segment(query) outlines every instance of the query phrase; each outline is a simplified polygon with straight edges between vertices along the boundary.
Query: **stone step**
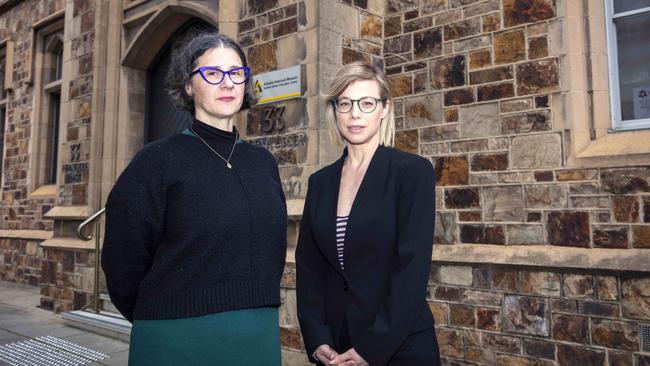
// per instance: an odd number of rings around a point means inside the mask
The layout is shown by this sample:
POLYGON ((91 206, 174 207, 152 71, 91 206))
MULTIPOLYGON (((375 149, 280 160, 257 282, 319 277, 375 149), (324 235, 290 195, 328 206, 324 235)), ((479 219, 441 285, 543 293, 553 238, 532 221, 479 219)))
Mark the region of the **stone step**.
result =
POLYGON ((119 314, 108 312, 102 312, 98 313, 82 310, 67 312, 62 315, 66 325, 84 330, 124 341, 129 342, 131 330, 131 323, 129 322, 119 314))

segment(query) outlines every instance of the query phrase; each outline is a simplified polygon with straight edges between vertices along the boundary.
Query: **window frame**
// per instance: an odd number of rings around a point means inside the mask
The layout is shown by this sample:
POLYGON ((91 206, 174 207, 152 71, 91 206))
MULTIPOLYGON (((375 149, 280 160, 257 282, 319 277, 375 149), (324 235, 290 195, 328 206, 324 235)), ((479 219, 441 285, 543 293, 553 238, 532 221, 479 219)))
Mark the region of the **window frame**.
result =
POLYGON ((621 13, 614 13, 614 0, 605 0, 605 15, 609 72, 610 95, 612 126, 610 132, 646 129, 650 129, 650 118, 627 120, 622 120, 620 86, 618 56, 617 34, 616 31, 615 20, 643 14, 650 14, 650 6, 621 13))

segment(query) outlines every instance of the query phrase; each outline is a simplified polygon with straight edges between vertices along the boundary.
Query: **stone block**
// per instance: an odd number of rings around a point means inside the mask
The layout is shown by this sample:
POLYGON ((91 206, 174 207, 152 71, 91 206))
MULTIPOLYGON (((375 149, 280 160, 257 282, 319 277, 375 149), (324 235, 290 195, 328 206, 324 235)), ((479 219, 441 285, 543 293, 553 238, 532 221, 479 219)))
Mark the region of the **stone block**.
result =
POLYGON ((386 18, 384 22, 383 29, 383 36, 386 38, 401 34, 402 32, 402 26, 401 15, 399 16, 394 16, 386 18))
POLYGON ((502 302, 500 293, 496 292, 477 290, 471 290, 467 289, 463 291, 463 302, 469 304, 489 306, 500 306, 502 302))
POLYGON ((629 230, 628 226, 599 225, 593 225, 593 242, 595 247, 604 248, 629 248, 629 230))
POLYGON ((597 196, 589 197, 579 196, 570 197, 570 207, 579 208, 604 209, 608 209, 610 206, 610 201, 608 196, 597 196))
POLYGON ((463 138, 471 138, 492 136, 499 134, 499 124, 498 103, 486 103, 488 104, 483 104, 464 107, 459 108, 460 132, 460 136, 463 138))
POLYGON ((485 308, 476 308, 476 328, 483 330, 490 331, 500 331, 500 325, 501 315, 499 309, 485 308))
MULTIPOLYGON (((470 70, 482 68, 491 65, 492 62, 491 57, 491 53, 490 49, 480 50, 474 51, 469 53, 469 68, 470 70)), ((471 75, 470 78, 471 80, 471 75)))
POLYGON ((431 63, 430 71, 431 77, 431 85, 433 89, 440 89, 456 87, 465 85, 465 74, 466 64, 464 55, 455 55, 455 56, 433 60, 431 63))
POLYGON ((552 18, 555 16, 555 1, 551 0, 503 0, 504 26, 509 27, 530 23, 532 23, 552 18))
POLYGON ((495 13, 484 15, 482 18, 483 27, 483 31, 484 33, 497 31, 500 29, 501 25, 501 21, 500 12, 495 12, 495 13))
POLYGON ((393 97, 399 97, 407 95, 412 94, 412 84, 413 86, 411 75, 397 75, 393 76, 389 76, 388 80, 393 97))
POLYGON ((478 36, 457 41, 453 42, 453 52, 458 53, 470 51, 483 48, 490 47, 491 45, 491 38, 488 34, 483 36, 478 36))
POLYGON ((505 244, 505 235, 503 226, 497 225, 460 225, 460 241, 464 243, 485 244, 496 244, 501 245, 505 244))
POLYGON ((404 108, 405 120, 405 128, 414 128, 428 126, 435 124, 440 124, 442 121, 442 95, 439 93, 416 97, 406 98, 404 108))
POLYGON ((277 43, 273 41, 257 45, 255 45, 247 49, 247 57, 253 74, 258 74, 277 69, 277 58, 276 54, 277 48, 277 43))
POLYGON ((473 328, 475 327, 474 308, 473 306, 460 304, 449 304, 450 325, 462 327, 468 327, 473 328))
POLYGON ((589 318, 584 316, 558 314, 554 314, 553 317, 552 335, 553 339, 563 341, 578 343, 589 344, 589 318))
POLYGON ((589 216, 587 212, 549 212, 547 215, 547 232, 548 242, 553 245, 577 247, 589 247, 590 238, 589 231, 589 216))
MULTIPOLYGON (((634 364, 633 355, 631 352, 626 352, 615 350, 608 350, 609 366, 628 366, 634 364)), ((642 365, 640 362, 638 365, 642 365)))
POLYGON ((470 365, 474 365, 475 363, 482 364, 488 364, 492 365, 497 363, 496 352, 492 350, 480 348, 468 348, 466 345, 465 361, 474 362, 470 365))
POLYGON ((496 0, 490 0, 483 2, 479 2, 475 4, 467 6, 468 7, 463 8, 463 14, 465 18, 473 17, 474 16, 481 15, 495 11, 500 11, 500 1, 496 0))
POLYGON ((521 99, 518 99, 500 102, 500 112, 505 113, 516 112, 528 110, 533 108, 533 100, 530 98, 525 98, 521 99))
POLYGON ((547 341, 535 339, 523 339, 523 353, 532 357, 544 359, 555 360, 555 353, 556 347, 554 343, 547 341))
POLYGON ((604 191, 616 194, 624 194, 644 192, 650 192, 650 167, 643 167, 641 168, 605 169, 601 170, 600 176, 603 188, 604 191))
POLYGON ((493 39, 494 45, 494 60, 495 64, 500 64, 516 62, 525 60, 526 56, 526 44, 524 30, 524 28, 508 31, 495 34, 493 39))
POLYGON ((508 239, 508 245, 531 245, 544 244, 543 231, 543 225, 507 225, 508 239))
POLYGON ((397 54, 411 51, 411 47, 412 39, 411 35, 404 35, 395 37, 384 40, 384 53, 393 53, 397 54))
POLYGON ((413 44, 414 50, 413 54, 415 59, 419 60, 442 55, 442 32, 439 27, 413 33, 413 44))
POLYGON ((459 139, 459 131, 458 124, 451 124, 453 125, 436 126, 428 128, 424 128, 420 130, 420 143, 429 142, 459 139))
POLYGON ((563 280, 563 296, 571 298, 593 298, 594 290, 593 276, 580 275, 576 274, 565 274, 563 280))
POLYGON ((436 183, 438 186, 455 185, 464 185, 468 184, 469 178, 469 169, 467 159, 465 156, 447 156, 443 157, 439 157, 434 160, 434 166, 437 180, 436 183))
POLYGON ((559 76, 557 59, 546 59, 519 64, 516 67, 517 95, 525 95, 548 92, 559 91, 559 76))
POLYGON ((575 195, 596 195, 600 193, 600 187, 598 183, 592 182, 587 182, 585 183, 581 183, 569 184, 569 190, 570 194, 575 195))
POLYGON ((503 330, 507 332, 530 334, 544 336, 548 336, 548 300, 541 298, 524 296, 510 295, 505 295, 504 302, 503 330))
POLYGON ((458 108, 450 108, 452 109, 448 109, 444 110, 444 122, 446 123, 457 122, 458 120, 458 108))
POLYGON ((483 267, 478 267, 473 269, 473 287, 478 288, 490 288, 492 279, 491 277, 492 271, 490 267, 487 266, 483 267))
POLYGON ((433 19, 432 15, 427 17, 417 18, 417 19, 403 23, 403 30, 405 33, 419 30, 431 27, 433 24, 433 19))
POLYGON ((553 296, 560 297, 560 276, 558 273, 548 272, 541 272, 523 271, 523 292, 547 296, 553 296))
POLYGON ((472 267, 468 266, 440 266, 440 279, 442 283, 453 285, 466 286, 471 286, 473 279, 472 271, 472 267))
POLYGON ((650 197, 643 197, 643 222, 646 223, 650 223, 650 197))
POLYGON ((567 206, 567 197, 568 197, 565 186, 546 184, 544 185, 525 185, 526 208, 561 208, 567 206))
POLYGON ((445 207, 450 208, 460 209, 465 208, 476 208, 480 207, 480 198, 478 189, 474 188, 458 188, 454 189, 445 189, 445 207))
POLYGON ((444 105, 447 106, 460 105, 472 103, 475 101, 474 90, 473 88, 464 88, 460 89, 455 89, 444 92, 444 105))
POLYGON ((494 154, 476 154, 472 155, 471 160, 471 171, 498 171, 507 170, 509 165, 508 153, 496 153, 494 154))
POLYGON ((485 221, 523 221, 524 217, 523 206, 523 199, 522 188, 517 186, 507 186, 503 187, 491 187, 483 190, 483 206, 485 221))
POLYGON ((521 348, 521 341, 519 338, 510 336, 502 335, 494 333, 483 333, 483 347, 500 351, 512 353, 519 353, 521 348))
POLYGON ((435 225, 434 243, 439 244, 453 244, 457 242, 456 233, 456 229, 455 214, 452 212, 436 212, 435 225))
POLYGON ((442 143, 420 144, 420 155, 425 156, 439 155, 448 154, 450 151, 449 143, 444 142, 442 143))
POLYGON ((496 268, 493 270, 492 283, 492 288, 501 290, 510 291, 516 291, 518 287, 518 275, 517 271, 511 270, 507 270, 503 268, 496 268))
POLYGON ((622 296, 622 308, 624 317, 635 319, 650 320, 650 278, 630 278, 622 280, 621 292, 622 296))
POLYGON ((514 85, 511 81, 506 83, 502 83, 485 85, 481 85, 477 87, 477 101, 480 102, 495 100, 500 99, 514 97, 514 85))
POLYGON ((529 38, 528 41, 528 54, 530 60, 540 59, 548 56, 548 44, 547 35, 542 36, 529 38))
POLYGON ((448 315, 448 311, 449 305, 443 302, 429 302, 428 304, 437 325, 445 325, 449 324, 448 315))
POLYGON ((300 330, 295 328, 280 327, 280 341, 282 346, 293 349, 300 350, 304 349, 304 345, 302 340, 302 336, 300 330))
POLYGON ((620 349, 634 351, 639 350, 639 329, 637 323, 600 319, 592 319, 591 333, 593 344, 610 348, 620 349))
POLYGON ((297 18, 291 18, 279 22, 272 25, 272 30, 273 38, 277 38, 297 32, 298 28, 298 23, 297 18))
POLYGON ((476 17, 448 24, 444 26, 444 37, 445 41, 455 40, 468 37, 479 34, 481 31, 480 18, 476 17))
POLYGON ((421 14, 431 14, 446 9, 447 1, 445 0, 420 0, 421 6, 420 10, 421 14))
POLYGON ((482 220, 482 215, 480 211, 473 212, 469 211, 461 211, 463 212, 458 212, 459 221, 472 222, 481 222, 482 220))
POLYGON ((530 112, 503 116, 501 122, 501 132, 504 134, 510 134, 525 133, 547 131, 551 130, 552 126, 550 110, 541 110, 543 111, 530 112))
POLYGON ((361 39, 369 41, 377 44, 381 44, 382 38, 382 19, 378 16, 368 13, 362 12, 360 16, 360 33, 361 39))
POLYGON ((616 277, 606 276, 597 276, 595 279, 595 283, 597 298, 601 300, 605 300, 614 301, 619 299, 618 291, 618 283, 616 277))
POLYGON ((614 219, 616 222, 633 223, 638 222, 639 216, 639 200, 637 196, 612 196, 612 210, 614 215, 614 219))
POLYGON ((461 9, 453 9, 448 11, 442 12, 439 13, 434 15, 434 23, 437 25, 442 25, 451 23, 459 20, 462 18, 462 14, 461 9))
POLYGON ((591 301, 585 301, 580 304, 580 312, 583 314, 602 317, 620 317, 620 309, 618 304, 597 302, 591 301))
POLYGON ((558 366, 573 366, 577 365, 604 366, 606 365, 605 360, 605 351, 601 349, 591 348, 576 345, 562 344, 557 344, 557 354, 558 366))
POLYGON ((512 158, 512 164, 513 168, 550 168, 560 166, 562 161, 562 147, 561 136, 558 134, 538 134, 540 135, 522 136, 517 136, 512 139, 512 146, 511 150, 512 158))
POLYGON ((434 298, 437 300, 457 302, 460 302, 462 297, 462 291, 460 288, 444 286, 439 286, 434 289, 434 298))
POLYGON ((650 356, 641 354, 636 354, 635 357, 637 366, 650 366, 650 356))
POLYGON ((395 148, 410 153, 417 154, 418 150, 418 129, 410 130, 397 131, 395 134, 395 148))
POLYGON ((439 349, 442 356, 445 356, 458 358, 462 358, 464 353, 463 345, 463 341, 462 334, 457 330, 449 328, 440 327, 436 327, 436 334, 439 346, 439 349))
POLYGON ((632 226, 632 246, 635 248, 650 248, 650 225, 646 225, 642 226, 632 226))

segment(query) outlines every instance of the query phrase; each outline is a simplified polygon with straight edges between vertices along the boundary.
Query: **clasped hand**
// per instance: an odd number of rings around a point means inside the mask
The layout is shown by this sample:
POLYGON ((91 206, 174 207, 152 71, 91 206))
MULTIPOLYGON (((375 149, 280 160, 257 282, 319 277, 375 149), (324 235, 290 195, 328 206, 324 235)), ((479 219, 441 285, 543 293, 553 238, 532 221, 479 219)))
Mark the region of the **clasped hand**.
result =
POLYGON ((322 345, 315 351, 314 355, 325 365, 328 366, 332 365, 345 366, 369 366, 369 364, 352 348, 342 354, 338 354, 337 352, 327 345, 322 345))

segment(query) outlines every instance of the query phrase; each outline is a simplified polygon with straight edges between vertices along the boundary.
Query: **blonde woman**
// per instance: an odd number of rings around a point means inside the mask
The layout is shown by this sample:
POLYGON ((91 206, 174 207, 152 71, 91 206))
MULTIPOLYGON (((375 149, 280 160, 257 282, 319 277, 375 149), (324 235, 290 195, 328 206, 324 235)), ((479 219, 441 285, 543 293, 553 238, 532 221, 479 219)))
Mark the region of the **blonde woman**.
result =
POLYGON ((365 63, 353 63, 342 68, 335 77, 327 97, 326 115, 337 137, 344 142, 345 148, 340 159, 311 176, 296 251, 298 315, 310 361, 326 365, 380 366, 385 365, 439 365, 440 361, 434 327, 434 320, 425 298, 429 274, 434 230, 435 199, 433 167, 427 159, 391 148, 394 137, 394 117, 389 86, 384 73, 376 67, 365 63))

